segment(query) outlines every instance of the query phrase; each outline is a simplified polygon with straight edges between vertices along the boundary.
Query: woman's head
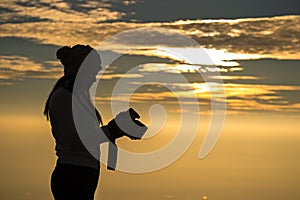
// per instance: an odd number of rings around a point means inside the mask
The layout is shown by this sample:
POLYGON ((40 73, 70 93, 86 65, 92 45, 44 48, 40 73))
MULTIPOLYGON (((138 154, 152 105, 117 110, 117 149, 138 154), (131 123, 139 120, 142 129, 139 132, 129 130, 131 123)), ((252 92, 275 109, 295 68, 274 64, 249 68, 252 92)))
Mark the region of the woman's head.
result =
POLYGON ((85 61, 85 65, 90 65, 88 66, 84 66, 90 68, 94 68, 98 70, 102 69, 100 68, 101 62, 99 54, 93 48, 88 45, 84 45, 78 44, 74 46, 73 47, 65 46, 57 50, 56 55, 57 59, 59 59, 64 67, 64 74, 65 76, 76 77, 77 74, 80 68, 83 64, 85 61), (86 62, 87 55, 89 60, 87 61, 86 62), (91 54, 93 55, 88 55, 91 54))
POLYGON ((50 93, 45 106, 44 110, 44 114, 49 120, 49 100, 54 91, 59 88, 63 87, 72 93, 75 80, 78 84, 80 90, 85 90, 89 89, 92 84, 96 81, 96 77, 97 73, 101 70, 101 61, 100 56, 97 51, 88 45, 82 45, 78 44, 72 47, 65 46, 57 50, 56 55, 57 59, 59 59, 64 67, 64 76, 58 80, 50 93))
POLYGON ((72 47, 65 46, 57 50, 56 55, 59 60, 60 60, 64 67, 64 76, 74 79, 76 78, 81 87, 86 89, 90 87, 92 83, 96 81, 96 77, 97 73, 101 70, 101 61, 100 56, 97 51, 88 45, 82 45, 78 44, 72 47), (79 77, 77 75, 79 71, 79 77))

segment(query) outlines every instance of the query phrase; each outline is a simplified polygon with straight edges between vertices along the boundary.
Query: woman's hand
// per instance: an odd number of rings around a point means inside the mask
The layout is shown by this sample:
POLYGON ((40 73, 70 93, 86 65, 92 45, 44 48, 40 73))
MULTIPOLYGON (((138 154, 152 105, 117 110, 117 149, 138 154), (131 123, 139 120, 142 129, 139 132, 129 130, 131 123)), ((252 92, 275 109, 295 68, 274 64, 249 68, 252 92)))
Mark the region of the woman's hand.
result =
POLYGON ((105 126, 103 126, 105 134, 109 139, 110 141, 115 142, 116 139, 125 136, 129 137, 131 139, 141 139, 145 132, 146 132, 147 128, 144 124, 137 120, 140 116, 138 114, 134 109, 131 108, 128 110, 120 113, 105 126))

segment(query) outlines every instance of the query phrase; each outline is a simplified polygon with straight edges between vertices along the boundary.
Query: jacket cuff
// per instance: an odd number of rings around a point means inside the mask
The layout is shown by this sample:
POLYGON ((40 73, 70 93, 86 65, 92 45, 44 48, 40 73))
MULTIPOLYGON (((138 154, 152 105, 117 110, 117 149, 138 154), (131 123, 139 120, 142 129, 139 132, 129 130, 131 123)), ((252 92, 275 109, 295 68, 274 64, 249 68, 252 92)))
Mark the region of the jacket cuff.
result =
POLYGON ((108 148, 108 152, 107 169, 110 170, 115 171, 117 162, 118 150, 118 148, 116 144, 109 142, 108 148))

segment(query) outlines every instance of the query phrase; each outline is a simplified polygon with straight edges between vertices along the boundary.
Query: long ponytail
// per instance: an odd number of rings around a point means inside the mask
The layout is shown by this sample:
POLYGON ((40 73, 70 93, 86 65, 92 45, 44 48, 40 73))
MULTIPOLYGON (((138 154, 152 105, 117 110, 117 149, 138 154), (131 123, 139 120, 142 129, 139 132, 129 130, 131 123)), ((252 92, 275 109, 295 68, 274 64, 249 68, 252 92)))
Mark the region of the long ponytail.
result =
POLYGON ((49 120, 49 109, 50 99, 52 95, 59 87, 63 87, 68 90, 68 91, 72 93, 74 82, 74 78, 72 78, 67 76, 63 76, 59 79, 58 80, 54 86, 52 90, 48 96, 47 101, 46 101, 43 113, 47 120, 49 120), (65 84, 65 81, 68 80, 70 81, 70 83, 69 85, 65 84))

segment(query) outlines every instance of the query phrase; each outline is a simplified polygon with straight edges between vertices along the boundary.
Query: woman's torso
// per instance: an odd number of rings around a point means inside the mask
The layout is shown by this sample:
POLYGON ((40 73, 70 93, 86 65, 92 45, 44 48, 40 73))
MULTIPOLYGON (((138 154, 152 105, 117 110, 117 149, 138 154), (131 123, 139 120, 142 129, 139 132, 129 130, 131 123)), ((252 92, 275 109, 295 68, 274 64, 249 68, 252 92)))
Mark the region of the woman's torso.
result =
POLYGON ((58 158, 57 163, 71 164, 90 167, 94 168, 99 169, 100 165, 98 160, 100 156, 100 151, 99 144, 93 144, 92 154, 88 151, 91 151, 91 148, 86 148, 86 143, 82 141, 82 137, 77 133, 84 134, 84 129, 95 129, 99 128, 99 124, 93 112, 94 107, 93 106, 83 94, 83 96, 73 95, 68 90, 63 87, 60 87, 54 91, 50 98, 49 111, 50 118, 50 122, 52 127, 52 133, 55 139, 56 143, 55 151, 58 158), (81 121, 80 126, 78 131, 78 125, 74 122, 74 118, 73 114, 74 110, 75 107, 76 112, 80 117, 75 119, 81 121))

